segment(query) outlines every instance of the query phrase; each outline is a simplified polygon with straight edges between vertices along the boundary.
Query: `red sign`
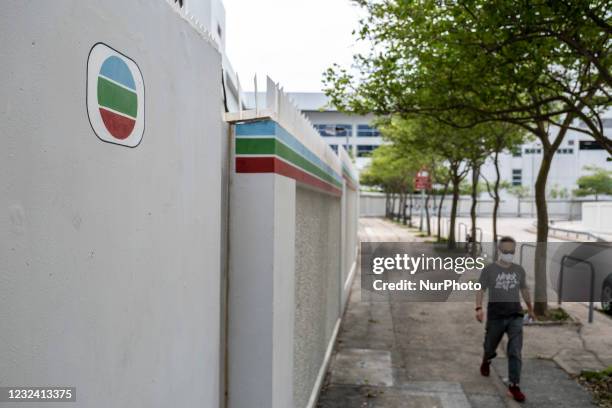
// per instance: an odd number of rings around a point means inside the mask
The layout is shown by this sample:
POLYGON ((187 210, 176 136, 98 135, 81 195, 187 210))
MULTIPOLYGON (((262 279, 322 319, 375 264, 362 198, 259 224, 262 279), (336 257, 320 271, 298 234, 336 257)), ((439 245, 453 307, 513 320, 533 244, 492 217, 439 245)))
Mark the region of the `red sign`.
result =
POLYGON ((421 169, 417 174, 414 180, 414 185, 415 189, 420 190, 426 190, 431 189, 431 179, 429 175, 429 172, 425 169, 421 169))

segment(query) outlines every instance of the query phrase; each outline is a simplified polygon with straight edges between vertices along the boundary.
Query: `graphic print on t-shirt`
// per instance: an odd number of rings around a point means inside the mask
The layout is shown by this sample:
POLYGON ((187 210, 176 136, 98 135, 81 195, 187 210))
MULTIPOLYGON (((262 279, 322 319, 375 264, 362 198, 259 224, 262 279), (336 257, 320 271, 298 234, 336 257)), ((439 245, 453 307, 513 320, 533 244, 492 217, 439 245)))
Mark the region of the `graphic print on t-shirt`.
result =
POLYGON ((519 284, 518 275, 514 272, 508 273, 502 272, 497 275, 495 285, 495 289, 502 289, 506 291, 513 289, 519 284))

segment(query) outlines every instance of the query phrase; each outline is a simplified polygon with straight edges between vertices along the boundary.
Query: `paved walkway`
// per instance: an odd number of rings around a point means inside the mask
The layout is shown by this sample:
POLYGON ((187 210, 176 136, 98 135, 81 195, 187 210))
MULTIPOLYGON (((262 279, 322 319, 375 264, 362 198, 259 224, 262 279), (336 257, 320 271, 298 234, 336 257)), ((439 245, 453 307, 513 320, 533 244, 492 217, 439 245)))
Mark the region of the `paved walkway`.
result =
MULTIPOLYGON (((491 377, 482 377, 479 373, 484 327, 474 319, 473 303, 421 303, 392 300, 369 302, 361 300, 360 280, 357 274, 325 384, 317 407, 441 407, 505 407, 518 405, 507 397, 503 379, 507 375, 504 354, 500 349, 500 358, 496 359, 491 377)), ((591 405, 591 396, 562 370, 554 359, 562 355, 580 355, 580 359, 567 358, 578 371, 584 360, 587 367, 599 368, 612 362, 612 356, 604 356, 606 350, 612 350, 612 321, 606 322, 603 316, 597 328, 592 325, 593 336, 585 340, 583 330, 575 327, 526 327, 523 378, 523 388, 528 395, 528 407, 582 407, 591 405)), ((361 219, 359 232, 362 241, 414 241, 420 240, 413 231, 383 219, 361 219)), ((578 311, 583 312, 583 306, 577 305, 578 311)))

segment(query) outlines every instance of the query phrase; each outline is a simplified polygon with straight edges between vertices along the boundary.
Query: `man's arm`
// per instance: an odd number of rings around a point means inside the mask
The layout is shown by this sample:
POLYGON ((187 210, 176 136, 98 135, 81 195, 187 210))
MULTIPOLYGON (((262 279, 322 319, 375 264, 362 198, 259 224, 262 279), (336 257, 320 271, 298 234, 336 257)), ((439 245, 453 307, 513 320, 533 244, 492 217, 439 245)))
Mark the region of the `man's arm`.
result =
POLYGON ((476 296, 476 319, 480 322, 484 321, 483 320, 484 315, 482 307, 484 294, 484 290, 482 289, 477 291, 476 296))
POLYGON ((481 286, 481 289, 477 291, 476 296, 476 319, 482 323, 484 315, 482 307, 483 303, 484 294, 488 286, 488 274, 489 266, 487 265, 481 272, 479 279, 479 282, 481 286))
POLYGON ((520 289, 522 297, 526 304, 529 317, 534 320, 537 320, 533 310, 533 306, 531 301, 530 296, 529 288, 526 286, 520 289))
POLYGON ((520 277, 521 275, 520 290, 521 294, 526 305, 529 317, 533 320, 537 320, 533 310, 533 306, 531 301, 529 289, 526 278, 526 274, 525 270, 521 266, 520 277))

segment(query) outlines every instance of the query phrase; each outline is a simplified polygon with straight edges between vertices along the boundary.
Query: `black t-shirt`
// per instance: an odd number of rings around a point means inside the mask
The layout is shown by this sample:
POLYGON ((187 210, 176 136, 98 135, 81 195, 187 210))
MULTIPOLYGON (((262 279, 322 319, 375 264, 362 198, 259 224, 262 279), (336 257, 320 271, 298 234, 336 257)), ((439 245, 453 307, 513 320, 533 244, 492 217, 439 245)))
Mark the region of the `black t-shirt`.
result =
POLYGON ((526 288, 526 274, 524 269, 519 265, 513 263, 509 267, 505 268, 495 263, 488 265, 482 270, 479 281, 482 286, 482 290, 488 290, 489 294, 487 312, 487 318, 491 320, 523 315, 520 300, 520 289, 526 288))

